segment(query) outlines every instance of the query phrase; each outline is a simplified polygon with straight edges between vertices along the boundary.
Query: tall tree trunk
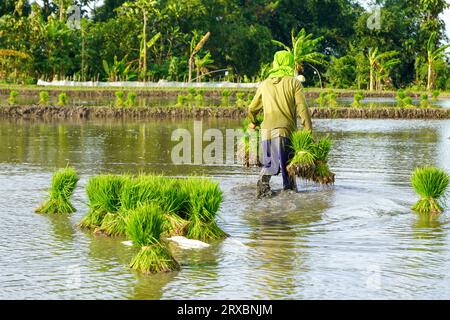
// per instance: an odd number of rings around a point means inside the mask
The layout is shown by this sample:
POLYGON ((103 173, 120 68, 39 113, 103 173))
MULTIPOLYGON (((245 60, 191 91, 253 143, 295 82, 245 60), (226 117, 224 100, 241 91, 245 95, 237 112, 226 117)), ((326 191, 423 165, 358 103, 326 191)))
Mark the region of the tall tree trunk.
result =
POLYGON ((374 91, 375 80, 374 79, 374 67, 372 63, 371 62, 370 69, 370 91, 374 91))
POLYGON ((433 86, 433 65, 432 61, 429 61, 428 64, 428 77, 427 86, 427 90, 431 90, 433 86))

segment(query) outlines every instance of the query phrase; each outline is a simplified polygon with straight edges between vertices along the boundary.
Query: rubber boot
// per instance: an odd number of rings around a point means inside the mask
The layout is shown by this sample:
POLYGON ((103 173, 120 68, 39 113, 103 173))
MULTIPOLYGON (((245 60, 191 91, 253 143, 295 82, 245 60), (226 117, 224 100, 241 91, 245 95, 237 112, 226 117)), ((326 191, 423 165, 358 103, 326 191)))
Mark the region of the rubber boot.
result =
POLYGON ((273 195, 272 191, 270 187, 270 182, 271 176, 269 175, 262 175, 258 181, 257 184, 257 198, 259 199, 272 196, 273 195))
POLYGON ((285 187, 282 189, 285 191, 290 190, 295 192, 299 192, 298 191, 296 180, 296 177, 292 175, 289 175, 288 178, 288 184, 283 186, 285 187))

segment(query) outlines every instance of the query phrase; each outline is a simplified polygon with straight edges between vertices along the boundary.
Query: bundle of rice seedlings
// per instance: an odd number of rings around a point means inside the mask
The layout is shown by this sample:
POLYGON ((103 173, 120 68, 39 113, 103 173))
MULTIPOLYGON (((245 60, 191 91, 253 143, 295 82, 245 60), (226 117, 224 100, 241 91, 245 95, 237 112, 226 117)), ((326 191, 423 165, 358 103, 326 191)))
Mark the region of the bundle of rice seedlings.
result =
POLYGON ((54 214, 58 213, 63 214, 67 214, 75 212, 76 210, 71 203, 70 200, 79 179, 79 178, 74 168, 68 167, 60 170, 55 173, 52 178, 52 184, 48 199, 41 206, 36 209, 36 212, 40 213, 49 214, 54 214))
POLYGON ((106 175, 93 176, 89 181, 86 188, 86 192, 89 200, 89 205, 90 209, 79 225, 81 228, 94 229, 102 226, 103 220, 108 213, 113 214, 119 211, 121 207, 121 200, 120 198, 124 184, 132 178, 126 176, 106 175))
POLYGON ((325 107, 326 105, 327 96, 326 92, 320 92, 320 94, 318 98, 313 101, 319 105, 319 107, 325 107))
POLYGON ((432 93, 432 101, 434 102, 438 101, 438 97, 440 96, 440 91, 438 90, 434 90, 432 93))
POLYGON ((315 169, 312 178, 314 182, 326 185, 333 184, 335 181, 335 174, 330 171, 328 164, 328 156, 332 146, 332 142, 328 137, 324 137, 317 142, 314 146, 315 164, 315 169))
POLYGON ((130 213, 128 220, 126 231, 127 235, 132 241, 133 245, 140 248, 139 252, 133 257, 130 266, 133 269, 146 274, 153 273, 174 271, 179 269, 179 265, 169 251, 166 243, 162 241, 161 236, 164 231, 164 219, 162 210, 156 203, 151 204, 146 204, 138 207, 130 213))
POLYGON ((356 108, 362 107, 362 103, 360 102, 364 99, 364 95, 362 91, 358 91, 354 96, 354 101, 353 101, 351 106, 354 107, 358 107, 356 108))
POLYGON ((127 100, 126 98, 125 105, 128 107, 132 107, 136 106, 136 100, 137 96, 136 92, 129 92, 127 95, 127 100))
POLYGON ((113 237, 123 236, 126 235, 127 219, 130 212, 122 210, 114 213, 106 213, 103 217, 101 224, 98 228, 95 229, 95 232, 99 232, 113 237))
POLYGON ((263 121, 263 115, 259 114, 256 118, 256 130, 249 130, 248 127, 251 121, 247 118, 242 122, 244 134, 238 145, 238 158, 244 167, 250 167, 254 166, 258 167, 261 166, 261 160, 260 131, 260 127, 263 121))
POLYGON ((58 95, 58 100, 57 105, 62 107, 67 105, 68 101, 68 97, 67 93, 63 92, 58 95))
POLYGON ((434 167, 424 167, 422 168, 417 168, 413 173, 411 177, 411 183, 415 191, 419 194, 421 198, 412 208, 415 212, 426 214, 438 214, 442 213, 445 206, 445 196, 449 183, 450 177, 444 170, 434 167))
POLYGON ((49 101, 49 93, 46 91, 41 91, 39 94, 39 100, 38 104, 41 105, 48 105, 49 101))
POLYGON ((123 107, 124 103, 124 97, 125 93, 122 91, 117 91, 115 92, 116 100, 115 105, 118 107, 123 107))
POLYGON ((17 98, 19 94, 17 91, 13 90, 11 90, 10 93, 8 100, 7 100, 10 105, 13 105, 17 103, 17 98))
POLYGON ((423 108, 429 108, 430 106, 429 100, 428 100, 429 98, 427 93, 422 93, 420 97, 420 107, 423 108))
POLYGON ((315 169, 315 162, 316 158, 314 152, 314 141, 312 135, 309 131, 300 130, 293 133, 291 137, 291 146, 294 152, 294 155, 289 164, 287 168, 290 175, 295 176, 301 177, 306 179, 310 179, 313 177, 315 169))
POLYGON ((131 178, 124 182, 120 195, 120 199, 121 207, 125 210, 131 210, 135 209, 141 205, 150 203, 158 199, 160 195, 160 191, 167 182, 167 178, 162 176, 152 175, 142 175, 135 177, 131 178))
POLYGON ((186 233, 186 237, 206 242, 208 241, 222 239, 228 236, 217 224, 215 219, 220 207, 223 197, 223 196, 218 184, 206 179, 196 178, 189 178, 184 181, 183 186, 184 190, 189 194, 189 211, 188 218, 189 224, 186 233))

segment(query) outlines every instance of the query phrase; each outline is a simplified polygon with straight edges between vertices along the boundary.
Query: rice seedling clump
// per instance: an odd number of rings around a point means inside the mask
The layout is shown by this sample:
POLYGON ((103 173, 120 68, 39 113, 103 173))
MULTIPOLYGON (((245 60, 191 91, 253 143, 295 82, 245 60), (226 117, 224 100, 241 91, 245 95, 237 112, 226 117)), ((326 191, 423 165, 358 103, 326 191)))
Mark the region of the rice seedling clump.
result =
POLYGON ((414 189, 421 198, 412 208, 416 212, 424 214, 438 214, 442 213, 445 207, 445 200, 450 178, 447 172, 439 168, 433 167, 424 167, 420 168, 417 168, 413 173, 411 177, 411 183, 414 189))
POLYGON ((86 192, 89 200, 89 205, 90 209, 87 215, 83 219, 80 224, 80 227, 90 229, 94 229, 102 226, 103 220, 107 214, 116 214, 121 208, 121 200, 120 198, 124 184, 131 179, 127 176, 105 175, 93 176, 89 181, 86 188, 86 192))
POLYGON ((202 241, 220 240, 228 236, 217 224, 215 219, 220 207, 223 197, 223 196, 218 184, 206 179, 194 178, 189 178, 184 181, 183 189, 189 194, 189 208, 188 219, 189 223, 187 227, 186 237, 202 241))
POLYGON ((55 172, 52 178, 52 185, 49 194, 48 198, 41 206, 36 209, 36 212, 40 213, 49 214, 69 214, 75 212, 76 210, 71 203, 70 199, 73 194, 79 178, 74 168, 69 167, 55 172))
POLYGON ((258 115, 256 119, 257 121, 255 130, 251 130, 248 128, 250 124, 250 121, 247 117, 242 123, 244 134, 239 143, 238 148, 238 158, 245 168, 256 166, 257 167, 261 166, 261 154, 260 143, 261 133, 260 128, 263 121, 263 115, 258 115))
POLYGON ((301 131, 294 132, 291 137, 291 146, 294 152, 294 155, 287 168, 290 175, 296 176, 317 183, 326 185, 333 184, 335 180, 335 174, 330 171, 328 164, 328 156, 332 146, 331 141, 326 137, 321 139, 316 143, 315 143, 311 133, 309 131, 299 130, 301 131))
POLYGON ((179 269, 179 264, 172 256, 166 244, 161 237, 164 231, 164 217, 163 212, 158 204, 154 203, 140 206, 133 210, 129 215, 126 231, 127 235, 133 242, 134 246, 140 248, 138 253, 132 259, 130 266, 132 269, 146 274, 150 273, 167 272, 179 269))

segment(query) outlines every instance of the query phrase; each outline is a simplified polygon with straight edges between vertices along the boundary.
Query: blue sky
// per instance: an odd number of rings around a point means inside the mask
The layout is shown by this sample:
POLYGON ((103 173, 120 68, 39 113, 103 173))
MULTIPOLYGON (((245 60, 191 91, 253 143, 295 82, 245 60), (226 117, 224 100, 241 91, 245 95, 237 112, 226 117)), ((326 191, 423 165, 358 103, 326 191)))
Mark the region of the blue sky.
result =
MULTIPOLYGON (((442 16, 443 20, 445 21, 447 32, 447 34, 450 40, 450 9, 447 9, 442 16)), ((365 6, 366 6, 372 2, 371 0, 359 0, 359 2, 365 6)), ((97 0, 97 6, 101 5, 103 1, 104 0, 97 0)), ((39 3, 40 3, 40 0, 34 0, 39 3)))

